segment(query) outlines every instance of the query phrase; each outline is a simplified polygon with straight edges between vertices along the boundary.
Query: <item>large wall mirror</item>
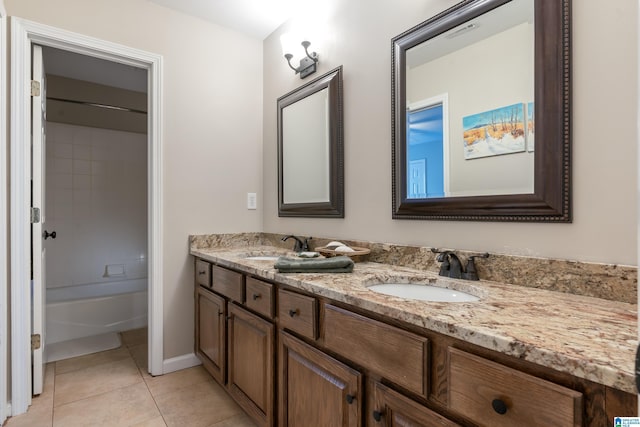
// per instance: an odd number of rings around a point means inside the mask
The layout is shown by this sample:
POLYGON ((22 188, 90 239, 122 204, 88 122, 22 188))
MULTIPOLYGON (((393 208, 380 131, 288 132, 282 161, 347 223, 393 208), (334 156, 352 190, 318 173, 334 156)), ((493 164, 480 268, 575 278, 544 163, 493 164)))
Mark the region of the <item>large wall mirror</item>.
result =
POLYGON ((570 66, 570 15, 569 0, 467 0, 394 38, 392 42, 392 117, 393 219, 410 219, 571 222, 570 177, 570 66))
POLYGON ((279 98, 277 102, 278 162, 278 185, 279 203, 278 214, 282 217, 309 217, 344 218, 344 174, 343 141, 342 76, 342 66, 323 75, 303 86, 279 98))

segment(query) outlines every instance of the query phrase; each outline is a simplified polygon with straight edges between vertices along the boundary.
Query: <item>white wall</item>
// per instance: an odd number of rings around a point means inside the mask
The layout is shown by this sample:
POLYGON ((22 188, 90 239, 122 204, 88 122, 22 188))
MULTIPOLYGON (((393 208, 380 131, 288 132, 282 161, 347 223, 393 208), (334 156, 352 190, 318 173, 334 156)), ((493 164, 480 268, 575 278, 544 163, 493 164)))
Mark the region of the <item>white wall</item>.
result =
POLYGON ((261 41, 142 0, 59 0, 55 2, 44 0, 11 0, 5 2, 8 14, 162 55, 164 59, 163 113, 164 163, 163 253, 164 307, 164 359, 175 357, 193 352, 193 262, 188 253, 188 235, 216 232, 234 232, 262 229, 261 210, 246 210, 246 192, 260 192, 261 171, 262 93, 262 45, 261 41))
POLYGON ((45 208, 47 229, 56 231, 58 237, 44 241, 47 252, 46 265, 46 286, 50 288, 114 281, 127 281, 147 277, 147 136, 143 134, 47 122, 46 165, 46 193, 45 208), (113 274, 122 267, 123 274, 113 274), (111 266, 107 276, 107 264, 111 266))
POLYGON ((424 245, 501 253, 637 265, 636 235, 636 110, 638 42, 637 1, 623 0, 613 2, 572 1, 572 159, 574 220, 572 224, 493 223, 391 220, 391 128, 391 38, 455 4, 456 0, 432 1, 333 0, 316 4, 318 12, 328 16, 322 28, 325 39, 320 54, 319 75, 342 64, 344 68, 345 170, 345 218, 322 220, 298 218, 278 218, 277 210, 276 99, 305 82, 293 74, 282 57, 279 41, 280 35, 302 21, 291 20, 264 41, 264 183, 265 231, 424 245))

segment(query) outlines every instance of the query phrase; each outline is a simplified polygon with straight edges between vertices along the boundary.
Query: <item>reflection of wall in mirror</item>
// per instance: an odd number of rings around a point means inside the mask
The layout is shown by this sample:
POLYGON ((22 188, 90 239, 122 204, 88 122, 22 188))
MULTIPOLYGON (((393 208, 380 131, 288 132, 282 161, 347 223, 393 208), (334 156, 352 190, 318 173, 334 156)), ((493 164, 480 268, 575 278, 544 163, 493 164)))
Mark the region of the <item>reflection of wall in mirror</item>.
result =
POLYGON ((283 164, 283 203, 309 203, 328 202, 330 198, 330 162, 328 96, 328 89, 325 88, 282 109, 282 117, 283 146, 282 150, 283 164))
POLYGON ((534 158, 532 151, 484 158, 465 162, 462 117, 504 106, 528 101, 534 97, 534 29, 532 23, 523 23, 481 41, 417 67, 407 70, 407 102, 413 102, 445 92, 449 94, 450 176, 450 196, 463 196, 487 194, 517 194, 533 192, 534 158))

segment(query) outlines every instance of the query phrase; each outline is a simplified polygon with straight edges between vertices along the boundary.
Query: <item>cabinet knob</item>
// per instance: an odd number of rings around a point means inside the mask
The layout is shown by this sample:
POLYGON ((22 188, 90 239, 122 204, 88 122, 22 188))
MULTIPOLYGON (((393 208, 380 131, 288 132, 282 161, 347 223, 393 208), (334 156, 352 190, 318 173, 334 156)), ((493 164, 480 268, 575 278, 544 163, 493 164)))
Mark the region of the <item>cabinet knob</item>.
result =
POLYGON ((354 395, 348 394, 346 396, 346 400, 348 404, 352 404, 353 402, 356 398, 354 395))
POLYGON ((292 318, 293 317, 298 314, 298 310, 297 309, 295 310, 291 309, 289 310, 289 314, 292 318))
POLYGON ((503 400, 499 399, 494 399, 492 402, 492 406, 495 412, 501 415, 503 415, 507 413, 507 409, 508 409, 506 404, 503 400))
POLYGON ((254 294, 253 293, 252 298, 254 301, 262 297, 261 296, 260 294, 254 294))
POLYGON ((382 415, 382 413, 376 410, 374 410, 373 413, 373 417, 376 422, 377 422, 381 421, 382 415))

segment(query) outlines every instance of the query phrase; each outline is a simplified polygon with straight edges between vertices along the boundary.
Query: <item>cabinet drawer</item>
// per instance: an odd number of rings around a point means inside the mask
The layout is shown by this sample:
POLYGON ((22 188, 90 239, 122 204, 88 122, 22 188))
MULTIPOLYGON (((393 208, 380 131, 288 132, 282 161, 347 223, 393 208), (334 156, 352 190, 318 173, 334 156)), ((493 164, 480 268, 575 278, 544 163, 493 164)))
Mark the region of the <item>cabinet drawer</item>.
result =
POLYGON ((317 321, 317 302, 315 298, 302 295, 292 292, 284 290, 278 290, 278 303, 279 307, 278 312, 279 322, 282 327, 298 333, 304 336, 316 340, 318 328, 317 321))
POLYGON ((247 276, 246 281, 246 301, 245 305, 249 308, 269 318, 273 318, 273 285, 247 276))
POLYGON ((368 425, 374 426, 378 425, 391 426, 416 427, 432 426, 445 427, 460 427, 458 424, 448 419, 424 406, 393 390, 377 382, 372 385, 373 403, 373 409, 369 415, 368 425), (383 424, 376 424, 383 419, 383 424))
POLYGON ((448 351, 449 389, 448 406, 479 425, 492 427, 528 425, 553 426, 582 426, 582 393, 558 385, 450 347, 448 351))
POLYGON ((324 316, 324 343, 327 348, 403 387, 420 395, 427 396, 428 390, 427 369, 428 363, 428 339, 392 326, 353 313, 331 305, 325 305, 324 316))
POLYGON ((208 287, 211 287, 211 263, 198 259, 196 259, 195 268, 195 279, 197 284, 208 287))
POLYGON ((212 288, 217 292, 231 299, 241 303, 244 302, 244 277, 242 274, 217 266, 212 266, 212 288))

